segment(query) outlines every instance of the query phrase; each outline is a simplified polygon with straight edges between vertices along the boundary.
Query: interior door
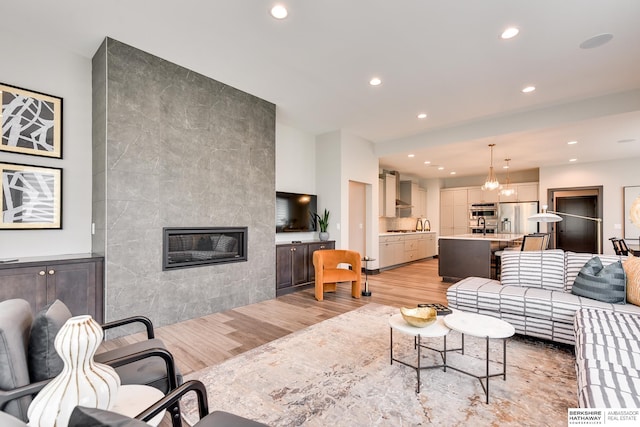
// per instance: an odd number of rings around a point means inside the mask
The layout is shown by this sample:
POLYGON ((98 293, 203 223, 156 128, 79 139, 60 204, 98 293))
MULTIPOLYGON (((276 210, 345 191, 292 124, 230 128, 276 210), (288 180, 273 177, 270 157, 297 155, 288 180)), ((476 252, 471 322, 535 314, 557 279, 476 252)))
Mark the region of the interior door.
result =
MULTIPOLYGON (((563 220, 555 224, 556 230, 556 247, 563 250, 568 251, 591 253, 598 253, 597 242, 597 222, 580 218, 574 218, 566 216, 560 214, 563 220)), ((560 212, 589 217, 597 217, 597 196, 577 196, 575 197, 557 197, 555 200, 555 211, 560 212)))
POLYGON ((363 257, 366 253, 366 185, 362 183, 351 181, 349 183, 349 244, 348 249, 359 252, 363 257))

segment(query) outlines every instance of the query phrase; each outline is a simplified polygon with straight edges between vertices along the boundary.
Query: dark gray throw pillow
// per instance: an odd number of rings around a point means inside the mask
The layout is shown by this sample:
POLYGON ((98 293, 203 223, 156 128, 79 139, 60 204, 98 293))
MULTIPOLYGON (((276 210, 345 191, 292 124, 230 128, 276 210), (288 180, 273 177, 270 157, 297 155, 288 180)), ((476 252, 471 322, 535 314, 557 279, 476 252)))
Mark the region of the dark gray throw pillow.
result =
POLYGON ((571 292, 576 295, 604 302, 611 303, 626 304, 626 276, 621 261, 617 261, 604 267, 599 257, 592 257, 582 268, 578 274, 573 285, 571 292))
POLYGON ((30 377, 32 382, 46 380, 57 376, 62 370, 64 365, 54 346, 55 338, 60 329, 64 324, 72 315, 64 303, 56 299, 54 302, 44 307, 36 316, 33 322, 29 339, 28 362, 30 377))

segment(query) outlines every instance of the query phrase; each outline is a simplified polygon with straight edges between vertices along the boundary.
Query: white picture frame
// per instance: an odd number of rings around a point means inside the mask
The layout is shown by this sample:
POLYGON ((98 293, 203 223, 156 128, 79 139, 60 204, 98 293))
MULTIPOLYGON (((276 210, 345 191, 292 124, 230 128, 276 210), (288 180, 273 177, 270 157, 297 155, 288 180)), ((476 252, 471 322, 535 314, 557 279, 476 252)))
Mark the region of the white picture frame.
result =
POLYGON ((624 191, 624 239, 637 240, 640 238, 640 186, 625 186, 624 191))

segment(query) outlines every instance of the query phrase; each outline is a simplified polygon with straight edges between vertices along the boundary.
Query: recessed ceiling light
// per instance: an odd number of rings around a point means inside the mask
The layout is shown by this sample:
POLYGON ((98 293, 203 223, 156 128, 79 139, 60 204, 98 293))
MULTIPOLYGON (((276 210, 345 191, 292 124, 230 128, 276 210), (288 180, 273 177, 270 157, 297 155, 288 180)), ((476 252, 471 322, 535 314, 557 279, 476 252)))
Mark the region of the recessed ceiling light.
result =
POLYGON ((431 162, 429 161, 425 161, 424 164, 427 165, 431 164, 431 162))
POLYGON ((530 93, 536 90, 535 86, 528 86, 522 89, 523 94, 524 93, 530 93))
POLYGON ((506 29, 505 29, 501 35, 501 38, 504 39, 510 39, 514 37, 519 33, 519 29, 515 27, 510 27, 506 29))
POLYGON ((421 113, 417 115, 418 119, 423 119, 427 117, 427 114, 425 113, 421 113))
POLYGON ((455 175, 456 173, 457 172, 454 171, 450 172, 450 175, 455 175))
POLYGON ((273 17, 277 19, 283 19, 287 17, 288 16, 288 12, 285 6, 281 4, 277 4, 272 7, 272 8, 270 12, 272 16, 273 17))
POLYGON ((578 141, 574 141, 576 140, 572 141, 568 141, 567 144, 570 145, 574 145, 578 143, 578 141))
POLYGON ((503 169, 508 169, 511 167, 509 165, 505 165, 504 164, 503 169))
POLYGON ((415 156, 415 154, 409 154, 408 157, 410 158, 414 158, 415 156))
POLYGON ((369 84, 373 86, 377 86, 381 84, 382 83, 380 78, 376 77, 373 77, 369 82, 369 84))
POLYGON ((579 159, 575 158, 571 158, 573 159, 569 159, 569 162, 575 162, 579 159))
POLYGON ((579 46, 582 49, 591 49, 599 47, 607 43, 613 39, 613 35, 609 33, 604 33, 589 38, 582 42, 579 46))
POLYGON ((441 166, 440 167, 439 165, 438 170, 444 170, 445 168, 441 166))

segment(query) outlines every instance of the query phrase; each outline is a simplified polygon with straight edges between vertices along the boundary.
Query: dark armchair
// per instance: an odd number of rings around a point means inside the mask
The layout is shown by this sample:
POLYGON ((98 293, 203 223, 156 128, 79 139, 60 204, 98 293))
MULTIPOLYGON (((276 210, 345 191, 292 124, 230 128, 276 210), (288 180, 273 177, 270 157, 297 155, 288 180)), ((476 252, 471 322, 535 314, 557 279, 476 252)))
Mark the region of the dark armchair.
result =
POLYGON ((147 426, 146 422, 168 408, 178 405, 180 400, 186 393, 195 392, 197 397, 199 416, 200 420, 193 425, 193 427, 266 427, 267 425, 223 411, 215 411, 209 414, 208 400, 205 386, 202 382, 195 380, 186 382, 137 416, 133 419, 108 411, 92 408, 76 407, 70 418, 69 427, 101 426, 136 427, 142 427, 147 426))
MULTIPOLYGON (((182 397, 187 393, 192 391, 196 393, 200 420, 192 427, 263 427, 267 425, 223 411, 216 411, 209 413, 206 391, 204 384, 196 380, 192 380, 185 383, 134 418, 132 418, 109 411, 77 406, 71 414, 68 427, 87 427, 91 426, 112 427, 148 427, 147 421, 151 419, 161 412, 177 405, 182 397)), ((0 411, 0 427, 27 427, 26 423, 22 420, 0 411)), ((177 423, 173 425, 181 426, 180 416, 177 423)))
MULTIPOLYGON (((6 412, 22 420, 27 420, 27 410, 33 395, 37 394, 44 386, 62 370, 63 364, 54 347, 55 336, 62 325, 72 316, 63 302, 57 301, 48 306, 34 317, 29 303, 21 299, 13 299, 0 302, 0 411, 6 412)), ((132 344, 97 355, 94 360, 110 365, 115 368, 121 379, 122 384, 141 384, 153 386, 166 393, 176 388, 181 383, 181 377, 177 371, 173 358, 161 341, 154 338, 153 328, 148 319, 133 318, 106 325, 107 329, 140 320, 145 325, 148 334, 151 338, 141 343, 132 344)), ((179 406, 169 409, 179 415, 179 406)))

